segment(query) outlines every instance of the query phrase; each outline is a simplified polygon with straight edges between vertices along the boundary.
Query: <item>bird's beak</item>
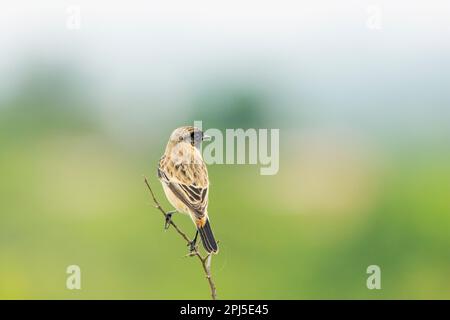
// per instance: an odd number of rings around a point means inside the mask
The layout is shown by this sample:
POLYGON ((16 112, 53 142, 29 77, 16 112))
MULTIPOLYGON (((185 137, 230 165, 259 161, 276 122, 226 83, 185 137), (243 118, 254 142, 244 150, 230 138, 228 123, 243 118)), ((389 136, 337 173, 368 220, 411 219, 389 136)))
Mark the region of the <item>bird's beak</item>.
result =
POLYGON ((203 141, 211 141, 211 136, 205 135, 203 135, 203 141))

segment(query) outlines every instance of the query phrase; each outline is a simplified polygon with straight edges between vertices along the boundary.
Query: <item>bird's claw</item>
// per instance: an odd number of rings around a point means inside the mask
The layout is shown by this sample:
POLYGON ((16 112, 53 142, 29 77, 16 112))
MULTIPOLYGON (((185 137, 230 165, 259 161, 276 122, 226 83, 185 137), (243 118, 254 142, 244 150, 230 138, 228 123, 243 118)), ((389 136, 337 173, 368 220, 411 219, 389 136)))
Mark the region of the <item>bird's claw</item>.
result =
POLYGON ((190 241, 187 246, 189 246, 190 253, 188 254, 191 255, 197 251, 196 241, 190 241))
POLYGON ((165 223, 164 228, 166 231, 169 227, 171 223, 172 219, 173 212, 168 212, 165 217, 165 223))

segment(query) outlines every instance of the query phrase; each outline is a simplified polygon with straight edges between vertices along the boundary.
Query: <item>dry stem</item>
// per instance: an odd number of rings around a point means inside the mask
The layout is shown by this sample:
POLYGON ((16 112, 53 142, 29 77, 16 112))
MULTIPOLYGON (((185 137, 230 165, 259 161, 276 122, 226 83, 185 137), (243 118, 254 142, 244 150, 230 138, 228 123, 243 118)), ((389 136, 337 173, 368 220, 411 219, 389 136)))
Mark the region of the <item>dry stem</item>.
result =
MULTIPOLYGON (((210 253, 204 257, 200 254, 197 246, 195 246, 193 251, 188 254, 188 256, 196 256, 200 261, 211 291, 211 296, 213 300, 216 300, 216 288, 211 275, 211 259, 212 257, 210 253)), ((154 193, 146 177, 144 177, 144 181, 151 195, 156 208, 162 213, 165 219, 167 218, 167 212, 162 208, 160 204, 156 198, 154 193)), ((187 242, 188 246, 190 246, 192 242, 186 234, 174 223, 172 219, 170 219, 170 224, 183 239, 187 242)))

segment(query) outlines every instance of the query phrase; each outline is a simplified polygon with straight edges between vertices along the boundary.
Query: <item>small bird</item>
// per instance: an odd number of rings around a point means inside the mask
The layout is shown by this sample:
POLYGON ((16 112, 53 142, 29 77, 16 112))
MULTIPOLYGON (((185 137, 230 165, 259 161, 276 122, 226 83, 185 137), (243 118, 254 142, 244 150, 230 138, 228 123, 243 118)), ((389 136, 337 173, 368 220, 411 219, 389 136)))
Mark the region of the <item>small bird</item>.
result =
POLYGON ((191 244, 191 252, 195 249, 196 240, 199 233, 205 250, 209 253, 218 253, 218 246, 211 229, 208 214, 208 204, 209 182, 207 169, 202 157, 200 150, 201 143, 210 139, 199 129, 192 126, 185 126, 175 129, 171 134, 164 153, 159 162, 158 170, 158 177, 162 184, 166 196, 169 201, 176 210, 168 213, 165 228, 169 227, 171 218, 173 213, 177 212, 189 214, 197 229, 195 237, 191 244))

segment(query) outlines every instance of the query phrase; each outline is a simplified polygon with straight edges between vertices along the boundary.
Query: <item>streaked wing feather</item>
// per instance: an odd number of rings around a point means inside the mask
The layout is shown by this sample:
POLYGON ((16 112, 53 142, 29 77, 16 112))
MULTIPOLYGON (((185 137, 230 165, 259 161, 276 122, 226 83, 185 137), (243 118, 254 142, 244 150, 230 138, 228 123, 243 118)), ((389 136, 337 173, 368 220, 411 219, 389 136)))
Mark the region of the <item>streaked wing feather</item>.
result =
POLYGON ((192 185, 188 185, 181 183, 177 181, 172 181, 168 178, 166 173, 160 168, 158 168, 158 176, 161 180, 165 182, 170 189, 177 197, 181 201, 195 214, 198 219, 203 218, 205 214, 205 210, 207 206, 208 202, 208 188, 206 187, 204 188, 192 185))
MULTIPOLYGON (((205 210, 207 206, 207 197, 200 198, 199 200, 193 201, 189 194, 184 191, 188 186, 181 184, 169 182, 168 186, 173 193, 194 213, 197 218, 203 218, 205 214, 205 210)), ((207 195, 207 192, 201 193, 207 195)))

